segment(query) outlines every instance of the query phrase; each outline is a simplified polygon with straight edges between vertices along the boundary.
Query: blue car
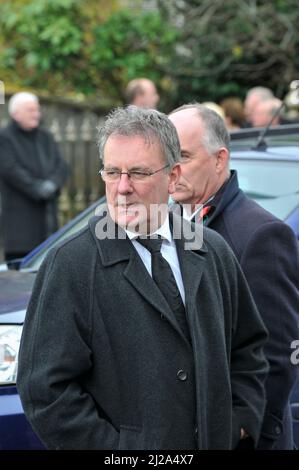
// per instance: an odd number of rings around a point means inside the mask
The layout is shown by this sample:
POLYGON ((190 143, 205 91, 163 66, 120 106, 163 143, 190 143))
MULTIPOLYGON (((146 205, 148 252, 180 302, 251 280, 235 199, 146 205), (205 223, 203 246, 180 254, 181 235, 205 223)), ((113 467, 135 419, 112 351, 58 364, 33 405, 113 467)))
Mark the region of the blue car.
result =
MULTIPOLYGON (((105 201, 103 197, 87 209, 21 260, 10 263, 10 270, 3 266, 3 270, 0 274, 0 450, 7 449, 43 449, 42 444, 32 430, 24 415, 21 403, 15 385, 16 381, 18 358, 18 352, 23 324, 27 307, 37 270, 50 249, 83 227, 91 216, 95 214, 97 207, 105 201)), ((283 126, 270 130, 262 141, 259 137, 262 130, 256 129, 248 130, 232 133, 231 152, 231 168, 238 171, 240 185, 247 194, 261 205, 291 226, 299 239, 299 125, 283 126)), ((295 387, 292 399, 292 405, 295 441, 299 449, 299 381, 295 387)))

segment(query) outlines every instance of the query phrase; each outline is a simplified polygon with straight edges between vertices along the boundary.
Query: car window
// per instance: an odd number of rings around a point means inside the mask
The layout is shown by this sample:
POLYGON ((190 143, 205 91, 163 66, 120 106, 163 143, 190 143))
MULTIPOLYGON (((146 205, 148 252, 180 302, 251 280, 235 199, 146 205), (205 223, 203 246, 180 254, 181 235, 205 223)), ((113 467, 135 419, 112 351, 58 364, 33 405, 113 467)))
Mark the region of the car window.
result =
POLYGON ((281 219, 285 219, 299 204, 299 163, 287 161, 253 160, 232 157, 231 162, 231 169, 237 170, 239 182, 240 186, 247 195, 253 199, 263 207, 281 219))

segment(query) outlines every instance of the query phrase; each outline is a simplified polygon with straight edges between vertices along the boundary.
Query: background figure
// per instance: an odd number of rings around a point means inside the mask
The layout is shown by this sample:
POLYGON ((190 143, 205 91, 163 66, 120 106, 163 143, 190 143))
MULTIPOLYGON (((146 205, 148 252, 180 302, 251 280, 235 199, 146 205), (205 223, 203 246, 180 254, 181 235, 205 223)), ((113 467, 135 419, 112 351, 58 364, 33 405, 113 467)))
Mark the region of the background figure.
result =
POLYGON ((242 100, 236 97, 229 97, 224 99, 219 103, 224 112, 224 117, 228 131, 232 131, 237 130, 244 127, 245 123, 245 115, 242 100))
POLYGON ((11 117, 11 121, 5 129, 0 130, 0 174, 2 205, 2 224, 5 258, 9 259, 22 257, 44 240, 58 228, 57 219, 57 201, 59 190, 64 183, 67 175, 67 167, 61 156, 57 145, 49 132, 39 127, 41 114, 38 99, 35 95, 25 92, 14 94, 9 102, 9 113, 11 117))
POLYGON ((253 445, 258 439, 265 402, 263 383, 267 372, 267 363, 262 350, 267 335, 240 268, 228 245, 214 232, 204 228, 203 239, 201 230, 175 214, 169 215, 168 198, 174 190, 180 174, 180 148, 176 130, 166 115, 154 110, 130 106, 112 111, 99 131, 99 148, 103 167, 100 173, 106 184, 107 206, 78 233, 51 251, 39 271, 26 316, 19 355, 18 388, 25 412, 35 431, 49 449, 116 449, 125 450, 154 449, 234 449, 241 439, 253 445))
POLYGON ((159 100, 159 96, 155 85, 152 81, 146 78, 138 78, 129 82, 125 91, 126 100, 128 104, 131 104, 139 107, 150 108, 156 108, 159 100))
POLYGON ((282 111, 282 123, 299 123, 299 80, 293 80, 290 85, 290 90, 284 98, 285 106, 282 111))
POLYGON ((280 124, 281 119, 280 112, 277 116, 276 114, 281 107, 282 101, 277 98, 271 98, 267 100, 260 102, 256 106, 252 111, 251 120, 253 127, 266 127, 270 123, 271 119, 273 119, 271 123, 271 128, 280 124))
POLYGON ((265 101, 269 99, 274 98, 273 92, 268 88, 259 86, 251 88, 247 93, 246 96, 244 103, 244 109, 247 122, 248 125, 252 126, 252 117, 254 110, 259 103, 265 101))
POLYGON ((236 170, 229 171, 229 134, 222 119, 215 113, 200 105, 190 104, 173 111, 170 117, 178 132, 183 160, 181 167, 181 175, 176 191, 172 196, 179 203, 192 205, 191 213, 184 215, 199 222, 204 216, 206 225, 221 234, 230 245, 240 263, 260 313, 269 332, 269 340, 265 347, 265 352, 270 365, 270 371, 265 385, 267 402, 260 441, 258 447, 262 449, 293 449, 292 419, 289 398, 297 376, 297 369, 290 361, 290 344, 298 335, 299 303, 299 283, 298 279, 299 265, 298 244, 292 229, 247 197, 239 187, 236 170))
POLYGON ((208 102, 202 102, 202 106, 203 105, 208 108, 213 110, 214 111, 220 116, 223 118, 225 117, 224 111, 221 106, 216 103, 211 101, 206 101, 208 102))

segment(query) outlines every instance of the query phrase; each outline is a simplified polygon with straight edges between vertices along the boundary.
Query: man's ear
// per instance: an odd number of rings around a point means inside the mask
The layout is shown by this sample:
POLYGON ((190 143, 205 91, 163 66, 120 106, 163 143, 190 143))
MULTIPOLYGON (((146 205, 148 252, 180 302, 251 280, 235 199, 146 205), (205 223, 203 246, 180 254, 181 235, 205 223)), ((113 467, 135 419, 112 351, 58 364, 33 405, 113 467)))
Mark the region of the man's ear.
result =
POLYGON ((218 173, 222 173, 228 165, 229 153, 229 152, 225 147, 221 147, 218 151, 216 158, 216 172, 218 173))
POLYGON ((169 185, 168 190, 169 194, 173 194, 175 192, 177 184, 181 175, 181 165, 178 163, 174 165, 174 166, 170 172, 168 176, 169 176, 169 185))

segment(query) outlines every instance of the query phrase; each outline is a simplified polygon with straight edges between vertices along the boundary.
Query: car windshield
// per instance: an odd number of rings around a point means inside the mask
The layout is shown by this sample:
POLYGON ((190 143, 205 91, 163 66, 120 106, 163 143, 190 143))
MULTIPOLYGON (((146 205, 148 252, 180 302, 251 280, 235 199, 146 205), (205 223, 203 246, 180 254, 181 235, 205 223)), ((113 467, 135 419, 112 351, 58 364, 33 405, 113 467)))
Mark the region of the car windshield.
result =
POLYGON ((299 204, 299 181, 298 176, 299 165, 298 161, 291 162, 291 161, 260 160, 254 159, 250 160, 242 158, 239 159, 232 156, 231 164, 231 168, 237 170, 239 182, 240 186, 247 195, 267 210, 280 219, 285 219, 299 204))

